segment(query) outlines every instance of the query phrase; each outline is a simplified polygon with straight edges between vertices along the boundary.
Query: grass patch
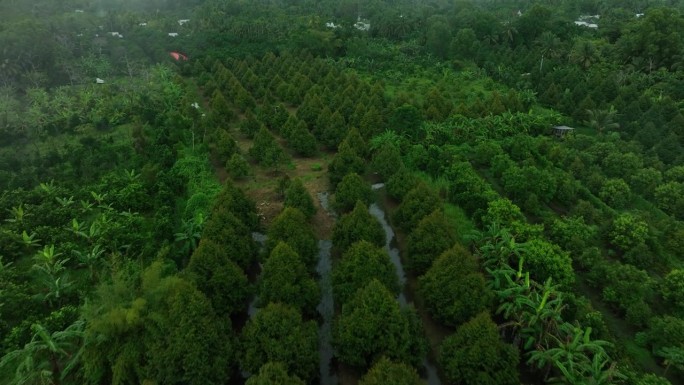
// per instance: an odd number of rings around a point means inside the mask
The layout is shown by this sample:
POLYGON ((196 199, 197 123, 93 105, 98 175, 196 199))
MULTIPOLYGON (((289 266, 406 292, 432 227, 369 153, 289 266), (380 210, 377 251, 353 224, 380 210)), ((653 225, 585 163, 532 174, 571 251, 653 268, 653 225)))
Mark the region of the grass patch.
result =
POLYGON ((464 210, 458 206, 448 203, 444 203, 444 212, 446 217, 449 222, 454 224, 458 239, 461 244, 468 245, 470 241, 466 238, 475 231, 475 226, 474 224, 464 210))

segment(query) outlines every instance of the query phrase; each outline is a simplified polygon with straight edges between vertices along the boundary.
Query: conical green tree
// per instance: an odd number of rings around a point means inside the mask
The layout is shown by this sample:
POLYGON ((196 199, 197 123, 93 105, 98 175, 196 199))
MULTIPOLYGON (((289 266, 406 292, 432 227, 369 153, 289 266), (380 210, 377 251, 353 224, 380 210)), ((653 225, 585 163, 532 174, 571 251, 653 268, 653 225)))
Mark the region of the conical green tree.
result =
POLYGON ((287 207, 292 207, 300 210, 307 218, 311 218, 316 212, 316 207, 315 207, 311 196, 302 183, 301 179, 297 178, 291 180, 285 191, 284 206, 287 207))
POLYGON ((357 201, 354 210, 347 214, 343 215, 341 219, 337 221, 333 229, 333 237, 332 235, 333 246, 339 251, 344 253, 353 243, 365 240, 379 247, 385 245, 385 233, 380 223, 368 212, 368 208, 361 202, 357 201))
POLYGON ((490 318, 489 313, 483 312, 458 328, 456 333, 446 338, 443 342, 440 349, 439 360, 450 383, 469 385, 519 385, 517 365, 519 361, 518 352, 510 345, 506 344, 500 340, 499 333, 497 326, 490 318))
POLYGON ((437 320, 450 327, 457 327, 471 318, 488 308, 493 298, 493 293, 486 285, 484 277, 478 270, 479 265, 476 259, 466 250, 460 246, 456 246, 439 256, 427 273, 419 279, 420 292, 425 300, 426 307, 437 320))
POLYGON ((280 242, 271 252, 263 267, 258 286, 258 296, 259 306, 264 306, 271 302, 287 304, 310 316, 316 315, 316 306, 320 299, 320 293, 317 283, 310 276, 307 268, 297 253, 286 243, 280 242))
POLYGON ((352 298, 356 291, 364 287, 373 280, 376 279, 380 282, 395 296, 399 294, 400 288, 395 268, 386 252, 381 248, 366 241, 361 241, 353 244, 343 255, 342 259, 335 267, 333 271, 333 287, 335 300, 341 304, 345 303, 352 298))

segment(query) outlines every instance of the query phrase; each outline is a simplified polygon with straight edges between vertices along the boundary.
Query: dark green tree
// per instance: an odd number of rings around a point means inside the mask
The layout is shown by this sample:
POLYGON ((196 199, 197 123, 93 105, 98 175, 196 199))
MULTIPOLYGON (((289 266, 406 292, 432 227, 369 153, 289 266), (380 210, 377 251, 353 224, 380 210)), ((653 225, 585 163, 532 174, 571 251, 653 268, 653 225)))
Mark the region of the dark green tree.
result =
POLYGON ((387 384, 400 385, 423 385, 424 383, 414 368, 406 364, 399 362, 394 362, 382 356, 359 381, 359 385, 383 385, 387 384))
MULTIPOLYGON (((524 269, 530 272, 530 277, 538 282, 545 282, 548 278, 552 278, 554 283, 560 284, 566 287, 570 286, 574 281, 575 275, 572 266, 572 260, 568 254, 555 245, 540 239, 535 239, 525 243, 522 255, 524 259, 524 269)), ((514 266, 516 261, 512 261, 514 266)))
POLYGON ((375 279, 382 283, 394 296, 398 295, 400 290, 397 274, 395 268, 386 252, 381 248, 366 241, 360 241, 351 245, 343 255, 341 260, 335 267, 333 271, 332 277, 334 296, 337 302, 344 305, 359 290, 375 279))
POLYGON ((208 239, 204 239, 192 255, 186 270, 189 274, 189 278, 197 287, 211 302, 213 309, 220 315, 228 315, 244 311, 246 300, 250 292, 248 280, 242 269, 231 260, 231 256, 226 254, 229 250, 208 239))
POLYGON ((241 179, 246 177, 250 173, 249 164, 245 158, 241 155, 235 152, 226 163, 226 171, 230 174, 232 178, 237 179, 241 179))
POLYGON ((266 246, 269 253, 281 242, 287 243, 301 258, 305 265, 309 268, 313 268, 316 263, 316 259, 318 248, 315 236, 311 227, 307 221, 306 216, 298 209, 291 207, 286 207, 272 222, 267 232, 267 239, 266 246))
POLYGON ((341 180, 349 173, 356 173, 363 176, 366 167, 365 162, 359 155, 357 151, 353 148, 349 142, 345 140, 339 147, 337 153, 331 162, 328 167, 328 174, 331 187, 334 189, 341 180))
POLYGON ((417 186, 420 181, 418 177, 413 174, 408 168, 402 165, 399 165, 396 172, 390 177, 386 183, 387 192, 389 196, 398 201, 402 201, 407 193, 415 187, 417 186))
POLYGON ((519 359, 518 354, 514 347, 501 341, 496 323, 492 322, 488 313, 482 312, 458 328, 457 332, 444 340, 440 349, 439 361, 444 369, 447 378, 451 383, 481 385, 519 385, 517 366, 519 359))
POLYGON ((350 211, 355 207, 358 200, 367 205, 369 205, 373 198, 373 193, 369 184, 365 181, 356 173, 348 173, 336 187, 334 197, 333 206, 338 212, 343 213, 350 211))
POLYGON ((285 155, 283 151, 276 141, 274 137, 263 125, 256 134, 254 138, 254 144, 249 150, 249 155, 255 159, 260 164, 266 167, 276 167, 285 160, 285 155))
POLYGON ((257 373, 262 366, 269 362, 280 362, 287 367, 287 372, 309 381, 314 377, 318 368, 318 339, 315 321, 303 321, 299 312, 288 305, 271 303, 256 313, 246 324, 240 337, 242 350, 240 365, 242 370, 252 373, 257 373))
POLYGON ((315 315, 316 307, 320 299, 320 292, 317 284, 309 275, 307 268, 302 261, 299 255, 286 243, 280 242, 271 252, 269 257, 264 264, 260 277, 257 294, 260 306, 264 306, 271 302, 287 304, 308 315, 315 315))
POLYGON ((403 362, 411 362, 415 358, 410 356, 411 345, 414 338, 410 333, 409 321, 393 296, 384 285, 377 280, 373 280, 365 288, 358 290, 353 299, 342 306, 342 311, 339 317, 333 325, 333 343, 337 357, 343 363, 357 367, 366 368, 382 356, 403 362))
POLYGON ((84 366, 83 377, 87 382, 120 385, 132 382, 139 383, 150 380, 171 384, 197 384, 218 383, 226 380, 234 363, 236 348, 230 332, 231 323, 229 318, 217 316, 209 300, 189 282, 176 276, 164 274, 169 269, 160 262, 155 262, 141 273, 135 263, 122 263, 114 272, 111 280, 100 284, 93 298, 84 309, 86 342, 82 358, 84 366))
POLYGON ((434 211, 440 208, 442 203, 438 195, 425 183, 419 183, 410 191, 406 195, 394 214, 393 220, 400 229, 407 232, 415 228, 422 219, 434 211))
POLYGON ((288 143, 291 148, 300 155, 306 157, 313 157, 318 151, 318 146, 315 138, 308 130, 305 123, 302 120, 297 123, 289 134, 288 139, 288 143))
POLYGON ((335 248, 343 253, 354 243, 361 241, 367 241, 379 247, 385 246, 385 233, 380 223, 368 212, 368 208, 358 200, 353 211, 344 215, 336 223, 333 229, 332 241, 335 248))
POLYGON ((337 148, 342 141, 347 135, 347 127, 344 118, 339 111, 335 111, 331 116, 329 123, 323 130, 322 134, 321 141, 324 145, 331 149, 337 148))
POLYGON ((371 164, 371 170, 379 174, 383 181, 387 181, 402 165, 402 160, 400 151, 392 142, 386 142, 374 153, 371 164))
POLYGON ((262 366, 257 374, 253 375, 246 381, 246 385, 305 385, 305 382, 295 375, 289 375, 286 366, 280 362, 268 362, 262 366))
POLYGON ((418 275, 424 274, 432 265, 433 261, 445 251, 453 247, 457 240, 453 225, 449 223, 441 210, 437 209, 427 216, 420 220, 416 228, 411 231, 407 240, 408 267, 418 275))
POLYGON ((420 291, 431 314, 440 322, 451 327, 457 327, 488 308, 493 298, 493 292, 487 287, 484 277, 478 270, 479 264, 475 257, 461 246, 457 245, 439 256, 427 273, 419 279, 420 291))
POLYGON ((284 207, 292 207, 300 210, 307 218, 311 218, 316 212, 316 207, 315 207, 311 196, 299 178, 295 178, 290 182, 288 187, 285 189, 284 198, 284 207))

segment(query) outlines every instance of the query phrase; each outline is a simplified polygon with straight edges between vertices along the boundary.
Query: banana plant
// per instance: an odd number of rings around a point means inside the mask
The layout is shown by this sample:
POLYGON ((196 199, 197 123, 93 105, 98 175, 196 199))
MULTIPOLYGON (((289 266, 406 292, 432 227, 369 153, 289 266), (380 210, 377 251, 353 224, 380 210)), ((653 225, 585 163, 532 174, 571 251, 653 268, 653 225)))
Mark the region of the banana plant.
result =
POLYGON ((669 346, 671 347, 664 347, 658 350, 656 354, 664 359, 663 363, 665 364, 664 374, 666 374, 670 368, 674 366, 677 369, 684 372, 684 347, 669 346))
POLYGON ((21 240, 24 245, 28 248, 32 247, 36 247, 40 246, 40 240, 35 232, 33 232, 29 234, 24 230, 21 235, 21 240))
POLYGON ((57 190, 56 186, 54 184, 54 180, 52 180, 44 184, 43 182, 39 184, 40 189, 44 191, 47 195, 51 196, 55 194, 57 190))
POLYGON ((529 354, 528 364, 535 365, 539 368, 547 368, 547 383, 578 385, 582 384, 605 385, 613 384, 615 379, 624 378, 616 369, 605 349, 612 345, 606 341, 591 339, 591 327, 585 329, 569 323, 565 323, 560 326, 557 336, 553 336, 553 345, 547 349, 538 349, 529 354), (551 368, 555 368, 560 373, 557 377, 548 378, 551 373, 551 368))
POLYGON ((182 243, 182 251, 186 254, 190 254, 197 248, 201 235, 204 223, 205 222, 204 217, 200 212, 195 217, 189 220, 182 220, 181 232, 175 233, 175 241, 182 243))
POLYGON ((1 254, 0 256, 0 273, 7 271, 11 266, 14 263, 12 262, 3 262, 3 258, 4 258, 1 254))
POLYGON ((73 205, 74 203, 74 198, 75 197, 71 196, 67 198, 63 198, 57 197, 55 198, 58 203, 63 207, 69 207, 73 205))
POLYGON ((40 264, 51 265, 55 264, 57 262, 57 258, 62 254, 55 251, 55 247, 53 243, 52 245, 45 245, 42 250, 40 250, 35 254, 33 258, 36 262, 40 264))
POLYGON ((31 215, 25 211, 23 203, 16 207, 11 207, 13 208, 6 210, 10 213, 11 217, 4 220, 11 223, 18 223, 22 224, 23 223, 25 218, 31 215))
POLYGON ((84 334, 84 324, 83 320, 78 320, 64 330, 51 333, 43 326, 39 324, 32 325, 33 337, 23 348, 11 351, 0 359, 0 369, 4 374, 6 369, 10 369, 14 377, 5 379, 11 384, 59 384, 64 382, 70 374, 74 372, 80 362, 80 356, 82 351, 84 334))
POLYGON ((85 252, 74 250, 73 253, 76 257, 80 265, 88 268, 91 280, 95 279, 95 272, 96 268, 101 261, 105 251, 98 243, 93 248, 85 252))

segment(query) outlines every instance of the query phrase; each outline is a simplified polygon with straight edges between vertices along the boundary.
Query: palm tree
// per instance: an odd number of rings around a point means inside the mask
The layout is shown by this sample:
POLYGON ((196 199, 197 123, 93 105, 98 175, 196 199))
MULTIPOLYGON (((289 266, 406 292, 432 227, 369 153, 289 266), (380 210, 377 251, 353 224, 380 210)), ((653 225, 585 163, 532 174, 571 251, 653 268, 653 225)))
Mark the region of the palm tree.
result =
POLYGON ((82 345, 84 321, 79 320, 70 325, 67 329, 50 334, 46 328, 39 324, 32 324, 33 338, 21 349, 15 350, 8 353, 0 359, 0 371, 7 368, 14 369, 14 376, 9 383, 15 385, 50 384, 59 385, 78 366, 82 345))
POLYGON ((586 69, 592 65, 599 60, 600 56, 598 51, 595 46, 594 43, 588 40, 581 39, 581 40, 576 41, 570 53, 569 57, 570 61, 579 65, 586 69))
POLYGON ((603 134, 607 130, 611 130, 616 129, 620 127, 619 123, 613 121, 617 113, 617 109, 616 111, 612 105, 609 110, 603 110, 599 109, 593 110, 587 110, 588 119, 586 123, 588 126, 596 130, 599 134, 603 134))

